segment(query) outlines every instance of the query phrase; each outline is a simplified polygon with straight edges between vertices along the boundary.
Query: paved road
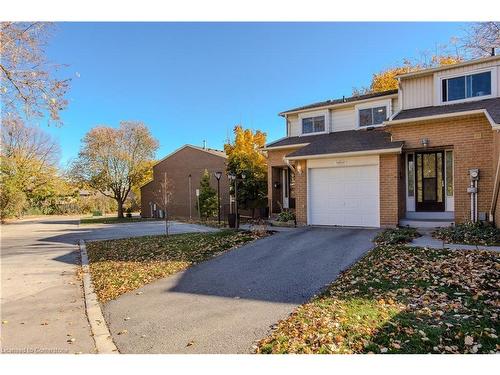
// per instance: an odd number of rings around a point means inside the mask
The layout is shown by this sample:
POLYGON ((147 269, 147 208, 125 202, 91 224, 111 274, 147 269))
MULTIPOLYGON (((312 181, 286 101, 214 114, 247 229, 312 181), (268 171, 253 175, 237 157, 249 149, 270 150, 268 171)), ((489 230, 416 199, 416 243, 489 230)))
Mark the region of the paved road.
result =
MULTIPOLYGON (((81 238, 88 240, 137 236, 152 234, 163 234, 164 224, 160 222, 144 222, 125 224, 78 225, 78 218, 52 217, 5 225, 1 225, 1 320, 8 322, 1 325, 1 347, 4 352, 15 351, 76 352, 91 353, 95 350, 84 308, 81 285, 76 275, 78 256, 77 242, 81 238)), ((171 227, 171 233, 213 230, 202 226, 174 222, 171 227)))
POLYGON ((121 353, 247 353, 251 351, 253 343, 267 334, 269 327, 288 315, 298 305, 306 301, 337 277, 339 273, 368 251, 372 246, 371 240, 377 231, 365 229, 325 228, 303 228, 297 230, 282 232, 247 245, 189 269, 141 288, 142 294, 128 293, 104 305, 104 312, 116 343, 121 353), (126 334, 117 334, 126 329, 126 334))

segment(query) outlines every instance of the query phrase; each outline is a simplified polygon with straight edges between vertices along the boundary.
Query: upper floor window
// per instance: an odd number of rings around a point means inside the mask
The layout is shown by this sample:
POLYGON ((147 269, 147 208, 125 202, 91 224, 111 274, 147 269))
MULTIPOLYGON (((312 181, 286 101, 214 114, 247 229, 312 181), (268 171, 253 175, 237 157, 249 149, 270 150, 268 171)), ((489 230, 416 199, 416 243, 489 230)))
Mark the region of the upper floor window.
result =
POLYGON ((460 100, 476 97, 491 95, 491 71, 450 78, 442 80, 442 101, 445 102, 460 100))
POLYGON ((378 107, 361 109, 359 111, 359 126, 370 126, 382 124, 387 118, 387 106, 382 106, 378 107))
POLYGON ((302 133, 305 134, 311 133, 324 132, 325 130, 325 116, 318 116, 316 117, 303 118, 302 121, 302 133))

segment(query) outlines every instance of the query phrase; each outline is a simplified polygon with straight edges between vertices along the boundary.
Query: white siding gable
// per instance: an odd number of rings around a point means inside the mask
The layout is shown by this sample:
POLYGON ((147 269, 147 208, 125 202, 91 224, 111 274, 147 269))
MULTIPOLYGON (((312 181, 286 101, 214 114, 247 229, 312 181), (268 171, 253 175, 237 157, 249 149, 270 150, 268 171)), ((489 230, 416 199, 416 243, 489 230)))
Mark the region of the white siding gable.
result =
POLYGON ((331 110, 332 126, 332 131, 338 131, 353 130, 355 127, 355 114, 354 107, 348 107, 346 108, 342 108, 331 110))
MULTIPOLYGON (((448 69, 438 71, 421 76, 402 78, 401 82, 400 99, 402 99, 402 109, 408 109, 432 106, 442 105, 441 98, 441 80, 444 78, 485 71, 492 71, 492 93, 491 97, 496 97, 500 96, 500 60, 486 61, 464 66, 452 67, 448 69)), ((478 96, 477 100, 483 99, 478 96)), ((453 103, 457 103, 460 101, 454 101, 453 103)), ((452 104, 451 102, 446 104, 452 104)))

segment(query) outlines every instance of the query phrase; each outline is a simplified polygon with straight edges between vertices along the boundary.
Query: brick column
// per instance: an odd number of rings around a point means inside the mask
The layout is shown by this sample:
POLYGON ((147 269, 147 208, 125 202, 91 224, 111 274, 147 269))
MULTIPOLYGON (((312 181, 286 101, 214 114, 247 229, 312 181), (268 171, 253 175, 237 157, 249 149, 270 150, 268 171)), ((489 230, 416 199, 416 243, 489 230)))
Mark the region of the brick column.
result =
POLYGON ((382 154, 380 157, 379 173, 380 185, 380 223, 381 227, 393 227, 398 225, 399 221, 399 182, 400 154, 382 154))
POLYGON ((298 224, 305 225, 307 224, 307 161, 304 160, 299 162, 301 166, 302 174, 296 173, 295 176, 295 190, 296 206, 295 210, 297 222, 298 224))

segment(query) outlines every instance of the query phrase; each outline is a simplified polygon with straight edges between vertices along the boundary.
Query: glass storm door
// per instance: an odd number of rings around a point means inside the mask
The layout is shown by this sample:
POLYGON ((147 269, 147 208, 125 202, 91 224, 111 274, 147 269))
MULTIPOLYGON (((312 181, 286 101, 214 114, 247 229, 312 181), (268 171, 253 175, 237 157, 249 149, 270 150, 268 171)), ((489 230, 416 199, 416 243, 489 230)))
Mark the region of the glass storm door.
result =
POLYGON ((282 185, 283 187, 282 192, 283 196, 282 197, 283 204, 283 208, 289 209, 289 172, 288 168, 282 170, 282 185))
POLYGON ((417 188, 416 211, 445 211, 444 194, 444 152, 439 151, 437 152, 428 152, 416 153, 416 186, 417 188))

